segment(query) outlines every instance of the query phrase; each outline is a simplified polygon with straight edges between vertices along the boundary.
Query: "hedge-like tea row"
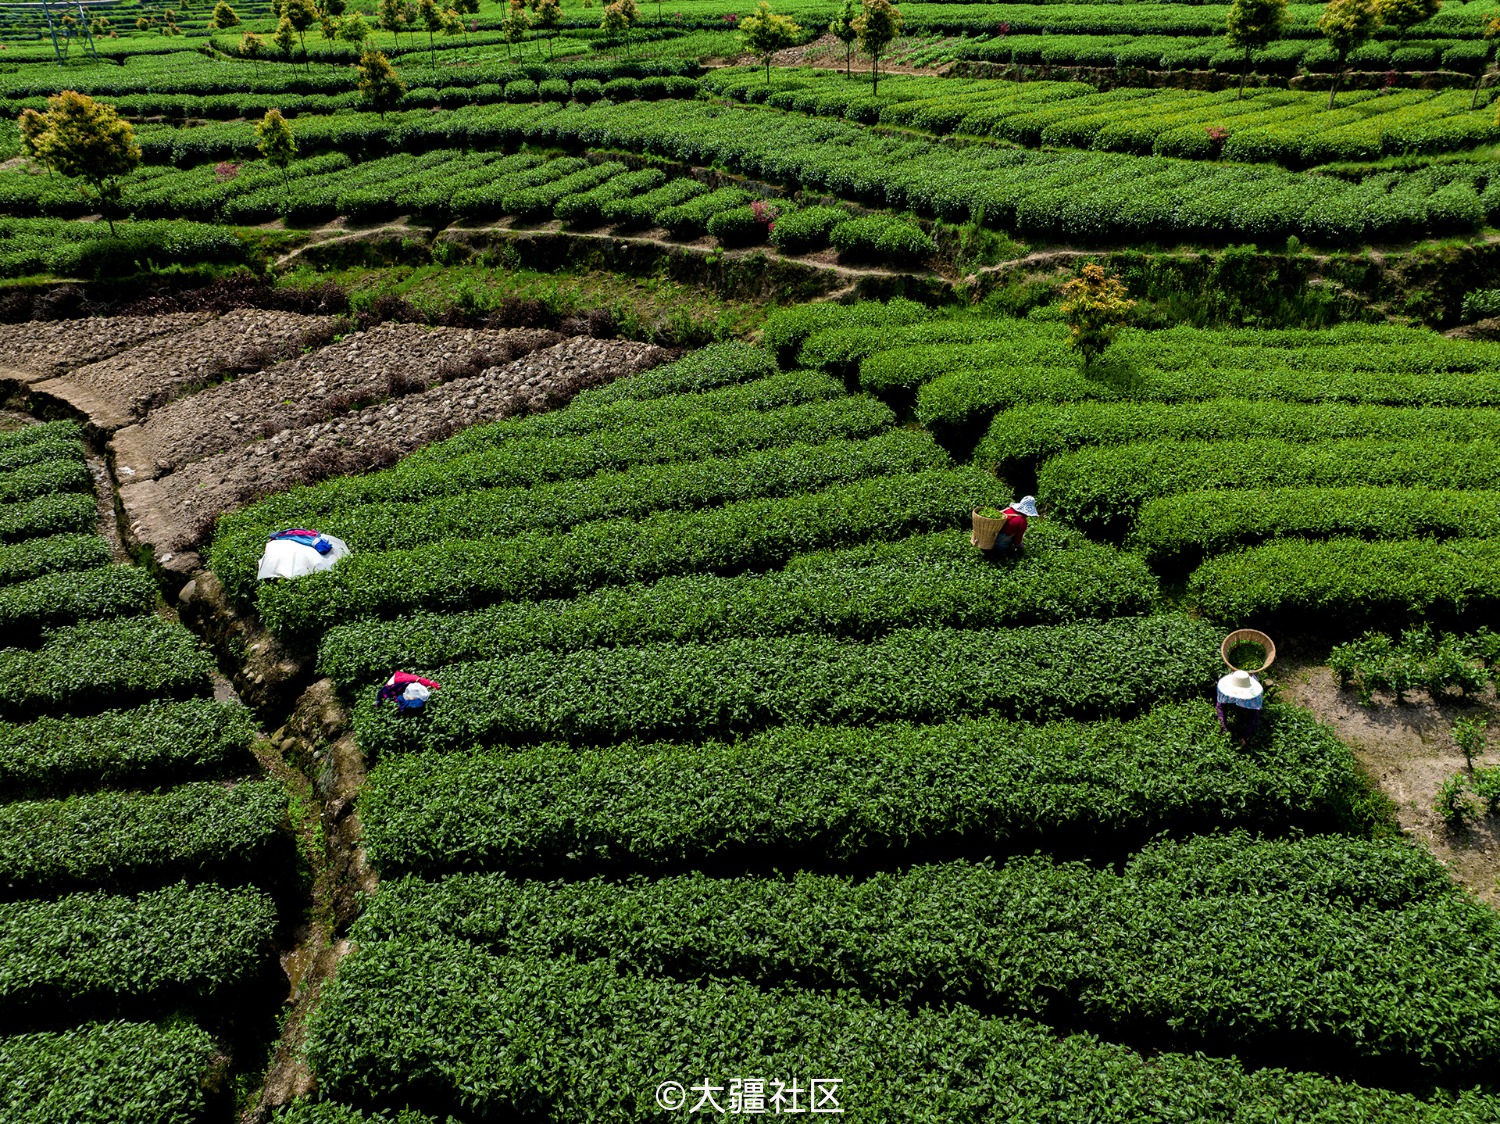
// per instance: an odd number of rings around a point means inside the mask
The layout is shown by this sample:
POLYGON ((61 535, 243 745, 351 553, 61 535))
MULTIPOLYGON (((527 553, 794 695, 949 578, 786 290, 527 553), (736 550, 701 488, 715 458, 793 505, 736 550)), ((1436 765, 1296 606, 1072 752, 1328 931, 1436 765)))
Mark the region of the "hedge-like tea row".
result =
POLYGON ((88 1012, 150 1014, 177 1003, 205 1005, 255 980, 271 953, 276 918, 273 902, 257 889, 179 884, 132 897, 96 892, 72 894, 53 900, 0 903, 0 1008, 14 1018, 54 1013, 59 1005, 88 1012))
POLYGON ((575 398, 573 408, 587 410, 610 403, 656 399, 669 395, 701 392, 748 382, 775 374, 777 368, 770 355, 762 349, 737 341, 730 341, 701 349, 673 363, 585 391, 575 398))
POLYGON ((1090 446, 1166 440, 1242 440, 1254 438, 1313 441, 1356 438, 1473 440, 1493 437, 1500 429, 1500 410, 1432 407, 1421 408, 1327 404, 1316 405, 1217 398, 1206 402, 1167 404, 1148 402, 1092 402, 1023 406, 998 414, 973 455, 976 465, 1006 469, 1090 446))
POLYGON ((1500 538, 1439 541, 1426 539, 1371 542, 1351 538, 1312 542, 1287 539, 1212 558, 1192 573, 1187 596, 1209 616, 1240 626, 1281 623, 1303 629, 1323 624, 1346 631, 1356 625, 1414 623, 1431 616, 1441 616, 1470 627, 1500 621, 1500 538))
POLYGON ((93 491, 93 479, 86 464, 81 457, 71 458, 53 459, 32 464, 0 474, 0 503, 10 504, 52 493, 70 491, 93 491))
MULTIPOLYGON (((665 394, 656 398, 623 399, 591 406, 582 394, 565 408, 474 427, 452 438, 414 452, 404 463, 424 463, 446 460, 496 446, 517 437, 571 437, 597 431, 636 426, 651 426, 677 421, 701 413, 732 414, 747 411, 765 411, 845 396, 844 384, 818 371, 792 370, 715 388, 665 394)), ((752 361, 759 365, 758 351, 752 361)))
POLYGON ((648 586, 605 587, 566 601, 507 602, 474 613, 430 614, 337 626, 325 635, 319 649, 318 669, 347 688, 369 683, 399 666, 427 667, 542 649, 561 651, 669 641, 709 641, 735 637, 788 635, 803 632, 870 638, 899 627, 1056 623, 1145 612, 1156 603, 1155 580, 1134 556, 1093 543, 1057 525, 1033 528, 1025 552, 1002 567, 991 565, 959 534, 948 531, 880 545, 794 556, 783 570, 734 576, 692 575, 665 579, 648 586))
POLYGON ((1084 449, 1048 460, 1038 472, 1037 493, 1054 514, 1092 532, 1118 536, 1130 528, 1140 507, 1147 501, 1180 493, 1232 488, 1379 486, 1465 489, 1489 487, 1500 475, 1500 441, 1493 439, 1471 441, 1355 439, 1314 443, 1260 439, 1229 442, 1160 441, 1084 449))
POLYGON ((17 801, 0 805, 0 891, 48 892, 65 887, 106 883, 123 877, 146 880, 208 875, 239 879, 276 878, 287 813, 287 794, 275 781, 259 780, 227 786, 215 781, 190 782, 157 795, 102 791, 53 800, 17 801))
POLYGON ((5 629, 11 637, 34 636, 42 629, 88 620, 138 615, 150 611, 157 603, 159 590, 148 571, 132 566, 105 565, 93 569, 76 572, 49 574, 0 588, 0 629, 5 629))
MULTIPOLYGON (((360 503, 418 502, 490 488, 527 487, 652 464, 678 463, 800 443, 817 444, 837 439, 865 439, 890 429, 896 420, 887 406, 868 398, 847 398, 787 407, 767 413, 702 414, 654 427, 630 428, 559 438, 539 437, 507 441, 500 447, 441 462, 404 464, 382 473, 338 479, 254 505, 225 525, 226 530, 245 528, 263 535, 290 521, 299 525, 317 520, 330 507, 360 503)), ((255 584, 255 566, 245 564, 243 542, 236 557, 222 535, 224 550, 211 553, 213 567, 233 595, 248 600, 255 584)))
POLYGON ((90 492, 44 495, 28 501, 0 504, 0 542, 16 542, 39 537, 71 532, 96 531, 99 515, 96 497, 90 492))
POLYGON ((848 329, 870 332, 924 321, 935 315, 932 310, 912 300, 897 298, 886 303, 862 302, 848 305, 830 302, 806 304, 780 310, 768 317, 762 332, 762 343, 783 368, 794 365, 805 342, 816 333, 848 329))
POLYGON ((642 520, 609 520, 583 524, 559 535, 533 532, 506 539, 456 540, 407 550, 351 555, 330 571, 260 588, 257 604, 266 626, 279 635, 315 636, 336 624, 371 616, 401 616, 418 609, 454 611, 503 600, 567 596, 603 585, 622 584, 703 571, 730 573, 778 567, 795 553, 960 526, 974 506, 1000 502, 1000 484, 970 470, 934 471, 909 476, 883 477, 792 497, 749 500, 691 513, 667 512, 642 520))
POLYGON ((176 702, 152 702, 133 710, 111 711, 85 718, 40 718, 25 724, 8 724, 0 729, 0 791, 7 799, 53 795, 97 786, 130 784, 140 786, 244 770, 253 763, 249 753, 255 724, 244 707, 203 698, 176 702))
POLYGON ((968 631, 924 628, 897 631, 868 644, 808 635, 704 644, 668 644, 559 654, 542 652, 445 668, 442 689, 419 723, 403 722, 365 697, 355 708, 355 726, 361 746, 369 754, 555 740, 597 745, 620 739, 725 736, 775 725, 933 721, 991 713, 1033 720, 1131 713, 1161 701, 1191 697, 1212 680, 1215 640, 1208 627, 1175 614, 1066 625, 968 631))
POLYGON ((80 533, 50 536, 16 544, 0 546, 0 586, 7 586, 56 572, 86 570, 110 562, 111 552, 108 542, 99 535, 80 533))
POLYGON ((181 1021, 160 1024, 118 1021, 89 1024, 61 1031, 0 1036, 0 1117, 18 1124, 40 1124, 65 1121, 76 1124, 195 1124, 206 1116, 210 1092, 222 1083, 226 1059, 216 1042, 200 1027, 181 1021))
POLYGON ((14 450, 36 443, 51 443, 57 441, 81 440, 83 433, 81 426, 77 422, 61 420, 34 425, 29 425, 0 434, 0 454, 7 454, 14 450))
POLYGON ((725 1107, 731 1077, 763 1077, 768 1105, 777 1081, 799 1085, 799 1107, 808 1109, 810 1077, 837 1077, 836 1100, 852 1120, 940 1120, 954 1124, 1007 1120, 1131 1121, 1147 1124, 1289 1120, 1328 1124, 1355 1119, 1375 1124, 1481 1124, 1500 1110, 1494 1098, 1468 1092, 1449 1105, 1281 1069, 1246 1071, 1235 1061, 1166 1053, 1149 1058, 1085 1034, 1064 1035, 1025 1019, 984 1017, 968 1008, 903 1010, 844 994, 762 989, 743 983, 684 983, 621 973, 611 963, 502 958, 461 943, 400 940, 363 945, 341 964, 310 1023, 308 1055, 324 1095, 367 1103, 409 1104, 496 1120, 521 1114, 555 1122, 600 1119, 645 1124, 663 1119, 653 1093, 664 1080, 687 1086, 709 1080, 725 1107))
MULTIPOLYGON (((421 503, 360 505, 319 512, 319 525, 343 538, 355 552, 414 547, 446 540, 515 535, 529 531, 560 531, 592 520, 648 517, 660 511, 690 510, 750 499, 784 496, 880 476, 904 474, 947 466, 948 457, 924 431, 894 430, 864 441, 839 440, 818 445, 790 445, 740 456, 647 466, 543 485, 471 492, 421 503)), ((216 560, 228 570, 236 572, 256 566, 266 538, 258 529, 223 541, 216 560)))
POLYGON ((901 1002, 963 1003, 1047 1020, 1080 1015, 1099 1031, 1142 1026, 1191 1048, 1203 1041, 1216 1051, 1246 1048, 1295 1065, 1314 1047, 1336 1057, 1462 1083, 1481 1080, 1500 1046, 1500 917, 1453 885, 1438 862, 1404 841, 1375 843, 1335 837, 1258 844, 1240 835, 1152 845, 1116 873, 1037 856, 994 865, 953 862, 860 878, 801 872, 788 878, 685 876, 625 884, 611 881, 519 882, 498 874, 384 884, 351 933, 352 940, 461 938, 508 957, 608 960, 624 971, 692 979, 723 976, 830 991, 850 987, 872 998, 901 1002))
POLYGON ((888 724, 864 728, 776 728, 733 743, 625 745, 589 750, 554 744, 468 753, 401 755, 379 762, 361 796, 365 846, 383 875, 497 869, 549 874, 594 870, 654 872, 700 868, 706 864, 804 866, 817 861, 865 866, 888 856, 931 854, 934 849, 967 847, 982 854, 1065 840, 1134 841, 1161 832, 1236 825, 1272 830, 1294 826, 1361 830, 1370 822, 1350 751, 1303 711, 1273 706, 1267 736, 1243 751, 1221 733, 1214 710, 1203 702, 1163 705, 1134 719, 1035 725, 988 717, 923 726, 888 724))
POLYGON ((1393 487, 1305 488, 1300 487, 1191 492, 1150 501, 1141 509, 1132 534, 1132 543, 1155 565, 1179 568, 1212 556, 1277 537, 1323 539, 1344 536, 1367 539, 1456 538, 1500 538, 1500 491, 1454 491, 1393 487))
POLYGON ((383 1112, 367 1113, 346 1105, 325 1101, 317 1102, 301 1099, 277 1109, 271 1118, 272 1124, 442 1124, 442 1122, 413 1109, 403 1108, 393 1116, 383 1112))
POLYGON ((128 706, 154 699, 184 698, 209 692, 213 661, 186 628, 153 615, 92 622, 54 630, 39 649, 0 648, 0 717, 13 722, 26 721, 40 714, 93 712, 112 707, 128 706))
POLYGON ((55 460, 83 460, 85 452, 82 441, 75 437, 69 437, 58 433, 49 435, 44 439, 7 446, 0 446, 0 472, 7 472, 44 461, 55 460))

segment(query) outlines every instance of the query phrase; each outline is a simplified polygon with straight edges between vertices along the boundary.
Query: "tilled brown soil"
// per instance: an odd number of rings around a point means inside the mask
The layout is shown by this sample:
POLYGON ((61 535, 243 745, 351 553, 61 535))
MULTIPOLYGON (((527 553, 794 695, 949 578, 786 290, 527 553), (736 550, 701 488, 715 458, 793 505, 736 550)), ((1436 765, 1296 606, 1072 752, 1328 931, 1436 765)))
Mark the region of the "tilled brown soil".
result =
POLYGON ((87 415, 100 429, 113 430, 140 420, 152 409, 212 383, 257 371, 272 363, 296 356, 303 347, 324 344, 334 328, 336 318, 250 308, 238 309, 170 335, 158 335, 103 360, 74 369, 66 375, 36 384, 37 392, 60 398, 87 415))
POLYGON ((670 355, 661 348, 637 342, 573 337, 502 366, 308 425, 285 429, 267 438, 196 461, 160 478, 130 482, 123 476, 120 494, 133 537, 156 546, 159 558, 168 562, 202 538, 215 516, 265 494, 325 478, 377 468, 465 427, 564 404, 581 390, 660 364, 670 355))
POLYGON ((34 384, 119 353, 152 338, 182 332, 213 318, 211 312, 188 312, 154 316, 98 317, 79 319, 0 324, 0 379, 13 379, 26 384, 34 384))
POLYGON ((308 427, 356 408, 430 388, 458 375, 471 373, 562 340, 557 333, 539 329, 490 330, 431 327, 405 323, 388 323, 352 335, 319 350, 179 400, 151 412, 143 423, 119 431, 112 444, 122 484, 156 477, 288 430, 308 427))

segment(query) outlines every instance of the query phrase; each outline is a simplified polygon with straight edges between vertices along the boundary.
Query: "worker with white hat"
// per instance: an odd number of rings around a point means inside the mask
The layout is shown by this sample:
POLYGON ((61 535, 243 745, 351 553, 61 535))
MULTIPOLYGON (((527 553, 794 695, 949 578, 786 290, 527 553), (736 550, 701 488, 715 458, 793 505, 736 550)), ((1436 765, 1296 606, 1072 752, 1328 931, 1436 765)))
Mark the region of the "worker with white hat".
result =
POLYGON ((996 555, 1020 549, 1028 524, 1028 518, 1039 517, 1034 495, 1027 495, 1004 509, 1001 513, 1005 520, 997 533, 990 554, 996 555))
POLYGON ((1231 717, 1241 728, 1239 742, 1244 747, 1257 728, 1264 701, 1264 689, 1254 675, 1244 670, 1234 670, 1218 679, 1216 708, 1221 727, 1226 733, 1233 734, 1230 728, 1231 717), (1233 708, 1226 713, 1226 707, 1233 708))

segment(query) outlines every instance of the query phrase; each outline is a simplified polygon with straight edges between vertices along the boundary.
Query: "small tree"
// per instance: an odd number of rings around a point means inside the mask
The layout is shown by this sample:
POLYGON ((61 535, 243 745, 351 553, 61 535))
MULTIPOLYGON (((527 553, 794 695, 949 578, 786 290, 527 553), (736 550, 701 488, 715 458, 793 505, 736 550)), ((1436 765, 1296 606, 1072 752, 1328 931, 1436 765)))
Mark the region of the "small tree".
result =
POLYGON ((386 56, 380 51, 366 51, 361 57, 357 66, 358 78, 357 89, 362 99, 383 116, 388 110, 394 106, 406 90, 406 86, 386 56))
POLYGON ((290 58, 297 41, 296 33, 290 20, 287 16, 283 15, 278 24, 276 30, 270 38, 274 45, 285 55, 290 58))
POLYGON ((354 12, 341 20, 338 29, 338 35, 341 40, 362 46, 371 34, 371 29, 363 14, 359 12, 354 12))
POLYGON ((82 181, 85 197, 92 191, 113 235, 115 231, 111 210, 119 201, 120 177, 132 171, 140 163, 141 149, 134 143, 132 125, 121 119, 113 107, 72 90, 66 90, 48 99, 46 113, 24 110, 18 123, 26 154, 49 170, 82 181))
POLYGON ((292 130, 280 111, 274 108, 267 111, 255 128, 259 152, 268 163, 282 171, 285 185, 289 190, 289 165, 297 155, 297 145, 292 130))
POLYGON ((1244 52, 1244 62, 1236 101, 1242 99, 1253 51, 1263 49, 1282 35, 1286 16, 1286 0, 1232 0, 1227 19, 1226 40, 1230 47, 1244 52))
POLYGON ((305 32, 320 18, 314 0, 286 0, 284 18, 288 20, 298 36, 299 44, 306 62, 305 32))
POLYGON ((1488 726, 1486 718, 1465 718, 1455 721, 1452 731, 1453 740, 1465 757, 1467 767, 1472 774, 1476 757, 1482 757, 1486 747, 1488 726))
POLYGON ((1333 108, 1339 82, 1343 75, 1348 57, 1354 50, 1368 41, 1379 23, 1373 0, 1330 0, 1317 24, 1336 56, 1336 72, 1330 91, 1328 107, 1333 108))
POLYGON ((562 15, 562 11, 559 0, 532 0, 532 21, 534 26, 540 30, 551 33, 547 36, 549 60, 554 54, 554 40, 562 15))
POLYGON ((245 58, 258 58, 264 53, 266 40, 252 32, 247 31, 242 37, 238 47, 238 53, 245 58))
POLYGON ((400 0, 381 0, 378 11, 377 20, 377 26, 392 33, 399 48, 399 33, 406 26, 405 14, 400 0))
POLYGON ((217 30, 223 30, 239 25, 241 21, 233 7, 225 0, 220 0, 213 9, 210 23, 211 27, 217 30))
POLYGON ((1398 33, 1398 43, 1403 40, 1412 27, 1433 17, 1441 6, 1441 0, 1375 0, 1375 10, 1381 25, 1396 29, 1398 33))
POLYGON ((1083 266, 1079 277, 1066 283, 1061 291, 1064 299, 1061 309, 1070 332, 1072 346, 1082 354, 1086 367, 1095 363, 1119 333, 1136 301, 1129 299, 1126 285, 1116 277, 1109 277, 1102 266, 1093 263, 1083 266))
POLYGON ((434 0, 419 0, 419 16, 429 35, 430 64, 435 65, 435 35, 444 29, 444 14, 434 0))
POLYGON ((503 38, 509 48, 518 44, 524 49, 524 41, 531 22, 525 7, 525 0, 509 0, 507 15, 502 21, 501 28, 503 38))
POLYGON ((766 81, 769 86, 771 61, 776 52, 794 45, 801 30, 800 26, 788 17, 773 13, 766 0, 760 0, 755 13, 741 20, 738 26, 747 49, 762 60, 765 67, 766 81))
POLYGON ((605 31, 607 36, 623 38, 628 55, 630 48, 630 32, 638 18, 638 10, 633 0, 616 0, 605 7, 599 27, 605 31))
POLYGON ((853 0, 844 0, 844 5, 839 13, 828 25, 827 31, 844 45, 846 53, 846 78, 851 77, 853 45, 859 38, 856 23, 858 11, 853 0))
POLYGON ((855 22, 855 27, 861 47, 872 59, 872 93, 878 96, 879 58, 900 32, 903 19, 898 8, 888 0, 863 0, 863 10, 855 22))

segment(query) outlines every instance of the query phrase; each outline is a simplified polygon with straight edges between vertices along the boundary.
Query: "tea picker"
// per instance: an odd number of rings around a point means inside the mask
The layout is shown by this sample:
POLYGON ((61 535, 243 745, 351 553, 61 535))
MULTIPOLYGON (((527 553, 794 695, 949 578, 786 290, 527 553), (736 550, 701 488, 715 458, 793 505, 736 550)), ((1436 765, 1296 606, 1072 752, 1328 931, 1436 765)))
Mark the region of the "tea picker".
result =
POLYGON ((1035 497, 1028 495, 995 514, 988 514, 994 509, 974 509, 972 514, 973 524, 971 543, 992 558, 1020 550, 1029 519, 1038 517, 1035 497))
POLYGON ((377 691, 377 707, 390 700, 396 703, 398 714, 407 715, 417 713, 424 708, 433 691, 440 689, 440 684, 433 680, 398 670, 377 691))
POLYGON ((351 551, 341 539, 306 529, 291 529, 271 534, 264 549, 257 575, 259 580, 292 579, 330 569, 351 551))
POLYGON ((1231 670, 1217 681, 1216 709, 1221 728, 1228 734, 1238 737, 1243 748, 1254 735, 1259 725, 1264 703, 1264 688, 1253 672, 1263 672, 1275 659, 1275 647, 1268 635, 1253 629, 1241 629, 1230 633, 1221 644, 1221 657, 1231 670))

